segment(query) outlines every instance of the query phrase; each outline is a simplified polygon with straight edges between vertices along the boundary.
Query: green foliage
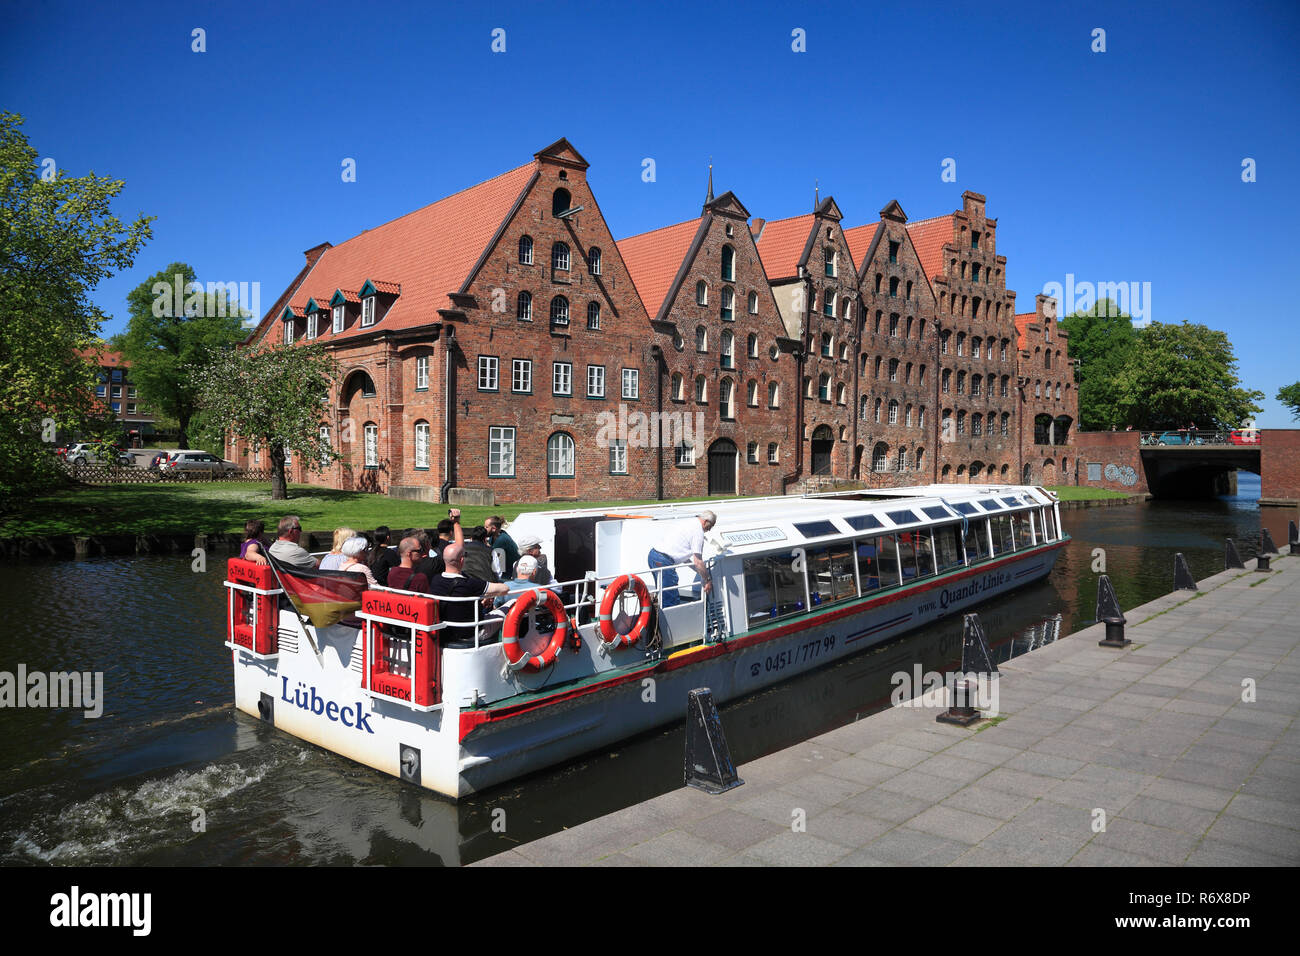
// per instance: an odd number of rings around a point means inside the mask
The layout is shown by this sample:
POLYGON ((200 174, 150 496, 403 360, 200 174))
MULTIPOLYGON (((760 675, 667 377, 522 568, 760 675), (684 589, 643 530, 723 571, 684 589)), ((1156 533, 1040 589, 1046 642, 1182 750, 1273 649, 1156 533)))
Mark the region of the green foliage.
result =
MULTIPOLYGON (((224 291, 205 292, 197 283, 194 269, 185 263, 173 263, 135 287, 128 295, 130 321, 126 334, 120 337, 122 350, 132 364, 132 380, 137 384, 142 399, 156 410, 178 421, 180 447, 201 447, 189 430, 198 407, 199 385, 191 370, 210 349, 236 345, 246 337, 242 324, 245 310, 224 291)), ((211 427, 203 437, 211 440, 211 427)))
POLYGON ((45 179, 35 150, 20 130, 22 118, 7 112, 0 115, 0 510, 9 506, 16 496, 55 482, 57 473, 49 444, 55 426, 64 431, 81 429, 94 407, 95 367, 77 352, 94 344, 104 316, 90 300, 90 293, 101 281, 132 265, 137 252, 151 235, 148 217, 140 216, 127 227, 111 212, 111 202, 120 192, 124 183, 92 174, 74 178, 52 168, 45 179))
POLYGON ((1290 409, 1294 418, 1300 421, 1300 382, 1299 382, 1280 388, 1275 399, 1290 409))
POLYGON ((1265 396, 1261 391, 1242 389, 1231 344, 1224 332, 1184 321, 1177 325, 1154 322, 1141 330, 1135 350, 1117 378, 1118 406, 1123 423, 1154 430, 1180 428, 1194 422, 1198 428, 1238 429, 1263 408, 1256 403, 1265 396))
POLYGON ((1132 324, 1130 316, 1121 312, 1109 299, 1102 299, 1089 310, 1081 310, 1058 321, 1058 327, 1069 334, 1069 357, 1080 360, 1076 376, 1079 407, 1080 430, 1104 430, 1125 425, 1119 413, 1118 377, 1132 356, 1139 334, 1132 324))
POLYGON ((255 349, 210 349, 203 364, 189 369, 199 387, 199 406, 211 416, 212 426, 243 437, 269 450, 272 469, 272 499, 287 498, 284 464, 285 449, 301 454, 311 468, 334 459, 335 453, 319 437, 325 402, 338 373, 338 363, 317 343, 306 345, 276 345, 255 349))

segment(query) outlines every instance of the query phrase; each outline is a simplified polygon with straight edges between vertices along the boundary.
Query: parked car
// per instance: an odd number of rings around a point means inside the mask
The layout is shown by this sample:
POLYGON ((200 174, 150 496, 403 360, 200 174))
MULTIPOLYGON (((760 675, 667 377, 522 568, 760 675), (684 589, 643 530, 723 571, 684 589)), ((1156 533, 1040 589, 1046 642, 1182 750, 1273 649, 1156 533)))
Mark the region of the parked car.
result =
POLYGON ((1255 444, 1260 444, 1260 435, 1258 429, 1241 430, 1235 429, 1229 432, 1229 442, 1236 445, 1255 444))
POLYGON ((70 446, 66 454, 66 460, 73 465, 90 464, 105 464, 114 463, 122 467, 131 466, 134 462, 133 457, 109 445, 100 445, 92 443, 77 443, 70 446))
POLYGON ((168 454, 167 459, 159 464, 160 474, 167 476, 177 476, 193 474, 206 474, 222 476, 236 472, 240 469, 234 462, 220 458, 202 450, 178 450, 168 454))
POLYGON ((1199 436, 1193 438, 1191 434, 1185 430, 1175 430, 1164 432, 1156 437, 1156 445, 1199 445, 1204 444, 1204 438, 1199 436))

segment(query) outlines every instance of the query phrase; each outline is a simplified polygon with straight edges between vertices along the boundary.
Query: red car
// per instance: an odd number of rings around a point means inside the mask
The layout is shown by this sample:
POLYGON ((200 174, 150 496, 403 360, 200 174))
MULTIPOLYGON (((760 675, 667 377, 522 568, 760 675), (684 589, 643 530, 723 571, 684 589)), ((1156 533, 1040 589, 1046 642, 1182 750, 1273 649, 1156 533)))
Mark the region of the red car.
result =
POLYGON ((1229 442, 1235 445, 1256 444, 1260 444, 1260 435, 1258 429, 1247 429, 1245 430, 1232 430, 1229 434, 1229 442))

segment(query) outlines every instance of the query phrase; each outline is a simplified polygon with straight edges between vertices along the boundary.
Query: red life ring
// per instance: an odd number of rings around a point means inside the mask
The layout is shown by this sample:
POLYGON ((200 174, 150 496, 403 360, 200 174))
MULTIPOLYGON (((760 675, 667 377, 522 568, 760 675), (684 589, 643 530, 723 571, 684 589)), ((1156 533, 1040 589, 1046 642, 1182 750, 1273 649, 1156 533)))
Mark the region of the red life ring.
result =
POLYGON ((645 634, 649 626, 652 605, 649 590, 640 577, 624 575, 614 581, 605 592, 598 617, 600 631, 608 646, 631 646, 645 634), (613 625, 613 609, 630 585, 640 603, 640 614, 633 628, 625 635, 618 634, 613 625))
POLYGON ((569 627, 569 619, 561 599, 555 592, 548 589, 526 591, 516 600, 507 615, 502 631, 502 646, 512 671, 521 669, 536 672, 552 665, 563 646, 569 627), (520 646, 519 639, 525 629, 527 612, 537 603, 539 597, 556 621, 556 628, 548 647, 539 655, 528 655, 520 646))

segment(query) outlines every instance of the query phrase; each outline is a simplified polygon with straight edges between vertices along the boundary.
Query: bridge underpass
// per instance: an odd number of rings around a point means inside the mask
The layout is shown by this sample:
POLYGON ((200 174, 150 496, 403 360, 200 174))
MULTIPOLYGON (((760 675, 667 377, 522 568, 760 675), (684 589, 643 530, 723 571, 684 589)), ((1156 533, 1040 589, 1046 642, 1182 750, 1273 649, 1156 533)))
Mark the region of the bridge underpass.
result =
POLYGON ((1262 475, 1261 456, 1259 445, 1207 445, 1142 447, 1140 453, 1148 489, 1155 497, 1180 498, 1203 498, 1235 493, 1235 472, 1240 469, 1262 475))

